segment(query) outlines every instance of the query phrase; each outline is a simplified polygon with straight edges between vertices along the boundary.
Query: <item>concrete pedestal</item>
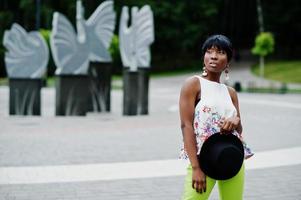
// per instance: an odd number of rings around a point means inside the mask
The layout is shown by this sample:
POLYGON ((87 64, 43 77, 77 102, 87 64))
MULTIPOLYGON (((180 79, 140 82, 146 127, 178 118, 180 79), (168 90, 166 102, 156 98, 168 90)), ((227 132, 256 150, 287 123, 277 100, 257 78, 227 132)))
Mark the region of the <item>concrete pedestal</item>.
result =
POLYGON ((130 72, 128 68, 124 68, 123 75, 123 115, 137 115, 137 111, 138 95, 138 72, 132 72, 131 70, 130 72))
POLYGON ((9 114, 12 115, 40 115, 41 113, 41 97, 42 79, 36 79, 16 78, 12 78, 10 79, 9 80, 9 86, 10 90, 9 95, 9 114))
POLYGON ((56 78, 56 115, 62 115, 60 116, 69 115, 77 115, 82 116, 86 115, 87 109, 87 98, 89 94, 88 88, 89 86, 89 79, 87 75, 58 75, 56 78))
POLYGON ((110 63, 106 63, 92 62, 90 63, 89 72, 89 91, 90 93, 88 97, 88 102, 87 107, 88 111, 99 112, 107 111, 108 112, 110 111, 111 99, 111 84, 112 64, 110 63))

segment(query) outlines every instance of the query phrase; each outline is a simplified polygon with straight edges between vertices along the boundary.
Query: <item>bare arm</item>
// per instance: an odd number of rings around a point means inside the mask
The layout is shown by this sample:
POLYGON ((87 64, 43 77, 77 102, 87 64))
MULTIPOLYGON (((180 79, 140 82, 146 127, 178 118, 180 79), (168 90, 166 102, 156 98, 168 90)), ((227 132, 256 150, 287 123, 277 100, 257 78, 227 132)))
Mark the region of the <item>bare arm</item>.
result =
POLYGON ((196 85, 199 84, 195 81, 199 81, 195 78, 191 78, 187 80, 186 81, 181 90, 179 104, 180 115, 181 125, 182 134, 183 134, 185 148, 190 160, 190 162, 193 168, 195 168, 199 167, 197 156, 196 140, 193 128, 194 110, 195 102, 197 94, 197 89, 199 89, 200 88, 196 85))
POLYGON ((204 174, 200 168, 197 156, 197 145, 193 127, 194 112, 196 99, 200 91, 200 86, 198 78, 194 77, 187 79, 181 90, 179 104, 181 128, 184 140, 184 145, 190 161, 193 170, 192 181, 192 187, 196 189, 197 191, 201 193, 206 191, 206 178, 204 174))

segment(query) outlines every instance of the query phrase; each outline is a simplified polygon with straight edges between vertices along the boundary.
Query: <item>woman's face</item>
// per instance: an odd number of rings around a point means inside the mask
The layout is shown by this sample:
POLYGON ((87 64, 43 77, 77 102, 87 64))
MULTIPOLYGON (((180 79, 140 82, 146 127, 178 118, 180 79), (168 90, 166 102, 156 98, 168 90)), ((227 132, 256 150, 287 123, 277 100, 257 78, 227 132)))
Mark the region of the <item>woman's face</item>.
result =
POLYGON ((208 71, 218 73, 223 71, 226 67, 228 63, 227 55, 225 51, 213 46, 213 47, 207 49, 204 56, 204 63, 207 70, 208 71))

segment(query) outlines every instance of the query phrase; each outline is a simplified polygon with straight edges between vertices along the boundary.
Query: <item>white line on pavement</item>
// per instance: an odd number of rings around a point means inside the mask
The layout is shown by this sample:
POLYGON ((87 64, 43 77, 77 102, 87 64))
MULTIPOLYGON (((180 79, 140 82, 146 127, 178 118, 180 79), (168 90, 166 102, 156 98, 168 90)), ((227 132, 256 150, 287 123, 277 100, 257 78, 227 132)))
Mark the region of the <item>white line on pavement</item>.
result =
MULTIPOLYGON (((153 160, 151 161, 128 162, 122 163, 109 163, 97 164, 75 165, 49 166, 19 167, 0 167, 0 184, 29 184, 48 183, 69 182, 92 181, 119 180, 124 179, 153 178, 157 177, 178 176, 184 176, 187 163, 179 160, 153 160)), ((295 165, 301 164, 300 154, 301 156, 301 147, 297 147, 293 148, 283 149, 261 152, 259 152, 245 162, 247 170, 254 169, 261 169, 275 167, 295 165)))
POLYGON ((269 100, 271 101, 265 100, 257 100, 251 99, 253 100, 249 99, 241 99, 240 102, 250 104, 257 105, 274 106, 279 107, 283 107, 297 109, 301 109, 301 104, 299 103, 292 103, 281 101, 277 101, 269 100))

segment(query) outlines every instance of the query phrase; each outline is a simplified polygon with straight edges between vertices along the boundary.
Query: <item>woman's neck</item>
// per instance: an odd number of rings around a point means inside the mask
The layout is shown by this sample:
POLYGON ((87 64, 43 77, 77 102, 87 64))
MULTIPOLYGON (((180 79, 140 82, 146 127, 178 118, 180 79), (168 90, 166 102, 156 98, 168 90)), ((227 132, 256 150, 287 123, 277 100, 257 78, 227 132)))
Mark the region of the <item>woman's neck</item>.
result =
POLYGON ((221 74, 214 74, 210 73, 212 74, 208 73, 208 75, 204 77, 205 79, 215 82, 220 83, 220 78, 221 74))

